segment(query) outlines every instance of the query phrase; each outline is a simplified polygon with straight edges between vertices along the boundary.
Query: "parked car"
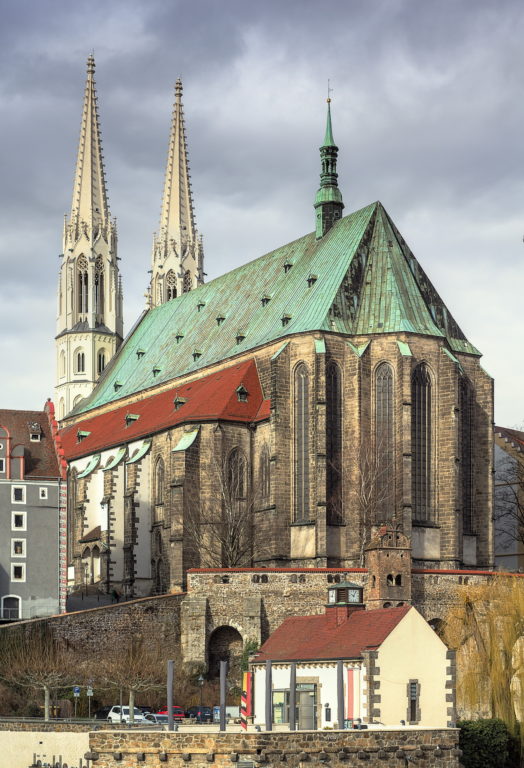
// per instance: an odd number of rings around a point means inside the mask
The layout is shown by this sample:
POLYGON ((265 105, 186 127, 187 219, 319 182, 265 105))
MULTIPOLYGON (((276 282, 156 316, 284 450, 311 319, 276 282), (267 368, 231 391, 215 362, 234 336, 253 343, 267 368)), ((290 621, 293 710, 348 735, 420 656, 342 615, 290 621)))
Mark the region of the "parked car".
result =
MULTIPOLYGON (((128 723, 130 718, 130 710, 128 706, 121 706, 112 706, 107 716, 107 720, 114 723, 121 722, 128 723)), ((145 721, 144 714, 136 706, 134 709, 134 722, 141 723, 145 721)))
POLYGON ((96 719, 103 720, 107 720, 108 715, 112 707, 108 706, 98 708, 94 714, 94 718, 96 719))
MULTIPOLYGON (((185 713, 183 708, 177 705, 173 705, 173 718, 176 720, 183 720, 185 717, 185 713)), ((163 715, 168 715, 167 707, 162 708, 164 709, 159 710, 156 714, 163 715)))
POLYGON ((191 718, 195 718, 199 722, 213 722, 213 712, 211 707, 195 705, 190 707, 186 711, 186 717, 191 718))
POLYGON ((168 715, 158 714, 153 713, 149 712, 144 715, 144 719, 149 723, 157 725, 168 725, 168 715))

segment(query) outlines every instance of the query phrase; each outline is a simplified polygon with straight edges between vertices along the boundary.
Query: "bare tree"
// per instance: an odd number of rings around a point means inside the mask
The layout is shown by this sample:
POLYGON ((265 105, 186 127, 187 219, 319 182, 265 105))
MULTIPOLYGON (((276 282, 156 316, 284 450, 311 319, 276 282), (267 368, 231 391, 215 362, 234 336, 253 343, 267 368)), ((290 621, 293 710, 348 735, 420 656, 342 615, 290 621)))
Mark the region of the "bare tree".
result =
POLYGON ((361 535, 360 536, 359 565, 363 568, 365 557, 365 550, 370 540, 374 527, 393 520, 395 511, 395 474, 393 470, 393 464, 384 460, 384 452, 381 445, 373 446, 371 441, 361 442, 358 458, 359 476, 357 490, 357 504, 361 535))
POLYGON ((190 546, 202 567, 221 568, 247 567, 252 565, 254 559, 267 555, 267 548, 255 541, 253 521, 253 513, 261 495, 249 478, 249 466, 241 449, 235 449, 223 462, 215 461, 212 466, 214 484, 217 491, 217 498, 212 502, 204 501, 200 508, 192 507, 187 511, 184 522, 184 531, 190 546))
POLYGON ((72 650, 63 642, 54 637, 48 626, 42 625, 31 629, 23 627, 4 630, 0 635, 0 676, 11 685, 18 685, 44 691, 44 719, 49 721, 51 690, 68 686, 75 682, 75 660, 72 650))
POLYGON ((88 675, 90 679, 96 679, 98 687, 112 687, 129 691, 129 719, 132 724, 134 720, 135 694, 158 689, 165 687, 165 670, 160 644, 140 637, 121 633, 112 650, 105 654, 99 659, 89 659, 84 667, 84 675, 88 675))
POLYGON ((495 502, 494 519, 496 531, 497 547, 507 551, 516 541, 524 546, 524 461, 523 457, 517 458, 506 454, 503 460, 497 463, 495 479, 495 502))

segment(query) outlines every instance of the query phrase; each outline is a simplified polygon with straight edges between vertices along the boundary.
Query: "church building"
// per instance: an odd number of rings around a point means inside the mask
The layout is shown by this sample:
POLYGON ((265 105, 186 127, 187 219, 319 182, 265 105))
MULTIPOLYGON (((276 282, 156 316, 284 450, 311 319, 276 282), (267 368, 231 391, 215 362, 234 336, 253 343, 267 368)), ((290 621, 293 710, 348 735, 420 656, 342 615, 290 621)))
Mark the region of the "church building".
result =
MULTIPOLYGON (((81 584, 88 561, 92 580, 108 590, 115 586, 129 596, 184 589, 188 567, 359 567, 375 531, 384 523, 403 533, 415 566, 439 569, 492 566, 492 447, 493 381, 480 365, 480 352, 468 341, 380 201, 344 216, 329 99, 324 140, 320 152, 320 185, 314 201, 313 231, 205 284, 202 248, 194 223, 180 85, 177 81, 160 227, 154 242, 149 307, 121 345, 121 306, 114 227, 108 217, 102 171, 99 176, 99 191, 83 195, 82 174, 75 190, 60 284, 63 327, 58 338, 59 375, 63 350, 67 373, 58 381, 57 396, 64 399, 61 440, 69 466, 69 554, 74 583, 81 584), (97 261, 104 265, 104 303, 96 289, 97 261), (85 356, 86 380, 80 384, 77 357, 81 348, 85 356), (104 344, 106 366, 98 366, 94 357, 104 344), (85 276, 87 312, 80 311, 83 281, 85 276)), ((83 131, 90 132, 89 148, 99 147, 97 119, 88 120, 94 86, 90 64, 83 131)))

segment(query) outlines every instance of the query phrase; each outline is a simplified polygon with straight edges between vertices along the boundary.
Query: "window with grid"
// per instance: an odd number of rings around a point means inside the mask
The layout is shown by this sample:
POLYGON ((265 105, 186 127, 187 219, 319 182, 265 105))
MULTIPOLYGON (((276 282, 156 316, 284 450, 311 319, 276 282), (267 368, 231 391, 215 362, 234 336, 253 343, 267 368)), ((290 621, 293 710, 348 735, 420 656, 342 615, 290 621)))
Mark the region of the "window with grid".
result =
POLYGON ((330 361, 327 368, 326 377, 326 458, 327 462, 326 471, 326 489, 327 523, 338 523, 343 521, 342 496, 342 408, 341 375, 340 368, 334 361, 330 361))
POLYGON ((464 376, 460 381, 459 399, 460 413, 460 457, 463 533, 470 534, 474 533, 473 514, 473 471, 472 432, 473 410, 473 393, 471 384, 464 376))
POLYGON ((394 440, 393 382, 393 373, 391 365, 384 361, 378 366, 375 376, 375 448, 376 470, 376 508, 377 522, 393 519, 394 513, 395 469, 394 440))
POLYGON ((432 427, 431 421, 432 397, 432 386, 429 372, 425 364, 421 364, 416 367, 412 377, 412 423, 411 427, 412 447, 412 495, 413 519, 420 522, 433 522, 433 513, 431 499, 432 427))
POLYGON ((295 372, 294 391, 294 431, 295 483, 294 518, 295 522, 302 522, 310 520, 309 499, 309 377, 306 365, 302 363, 297 368, 295 372))

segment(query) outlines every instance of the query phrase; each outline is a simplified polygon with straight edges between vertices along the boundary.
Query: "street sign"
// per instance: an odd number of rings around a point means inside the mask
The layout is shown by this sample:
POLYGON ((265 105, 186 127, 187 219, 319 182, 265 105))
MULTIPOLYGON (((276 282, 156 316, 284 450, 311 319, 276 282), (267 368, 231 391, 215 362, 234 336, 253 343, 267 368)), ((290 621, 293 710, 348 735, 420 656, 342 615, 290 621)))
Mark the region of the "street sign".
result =
POLYGON ((73 689, 73 693, 74 697, 79 697, 81 689, 80 686, 74 686, 73 689))
POLYGON ((92 697, 94 695, 93 692, 93 688, 89 686, 88 688, 87 686, 86 694, 88 697, 92 697))

